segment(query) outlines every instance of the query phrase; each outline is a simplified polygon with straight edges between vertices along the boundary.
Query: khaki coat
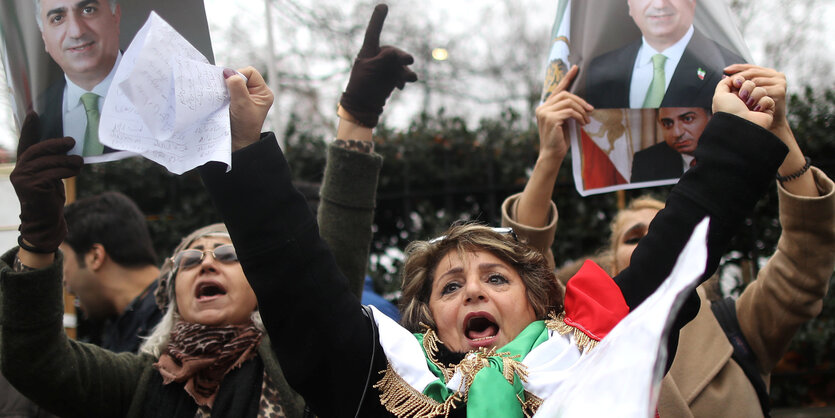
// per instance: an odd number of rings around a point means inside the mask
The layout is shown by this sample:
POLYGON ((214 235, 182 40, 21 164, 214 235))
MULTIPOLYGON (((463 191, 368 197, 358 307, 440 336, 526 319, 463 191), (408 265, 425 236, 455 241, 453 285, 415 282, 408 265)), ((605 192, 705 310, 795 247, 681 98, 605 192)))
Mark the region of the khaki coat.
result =
MULTIPOLYGON (((753 282, 743 291, 736 303, 737 315, 741 330, 756 356, 758 369, 768 385, 770 373, 786 351, 791 340, 801 325, 819 314, 835 264, 835 184, 821 170, 811 167, 820 196, 811 198, 792 195, 778 184, 780 221, 783 229, 775 254, 770 257, 753 282)), ((660 417, 763 417, 755 390, 738 364, 731 358, 733 349, 712 312, 704 290, 700 286, 701 307, 695 319, 682 328, 675 359, 669 372, 663 379, 657 408, 660 417)), ((503 225, 513 227, 518 236, 545 253, 553 267, 552 245, 558 217, 557 208, 553 203, 547 226, 534 228, 516 223, 519 194, 507 197, 502 206, 503 225)))

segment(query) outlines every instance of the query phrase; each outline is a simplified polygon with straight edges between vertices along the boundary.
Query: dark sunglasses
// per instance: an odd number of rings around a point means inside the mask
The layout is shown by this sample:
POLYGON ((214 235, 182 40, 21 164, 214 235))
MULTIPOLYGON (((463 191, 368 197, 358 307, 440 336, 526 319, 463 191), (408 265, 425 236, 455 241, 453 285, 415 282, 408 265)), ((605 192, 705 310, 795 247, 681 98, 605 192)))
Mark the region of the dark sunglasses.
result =
POLYGON ((239 262, 233 244, 225 244, 212 249, 205 250, 191 249, 181 251, 172 258, 174 265, 179 269, 186 270, 199 265, 202 261, 206 253, 211 253, 215 260, 225 264, 229 264, 239 262))

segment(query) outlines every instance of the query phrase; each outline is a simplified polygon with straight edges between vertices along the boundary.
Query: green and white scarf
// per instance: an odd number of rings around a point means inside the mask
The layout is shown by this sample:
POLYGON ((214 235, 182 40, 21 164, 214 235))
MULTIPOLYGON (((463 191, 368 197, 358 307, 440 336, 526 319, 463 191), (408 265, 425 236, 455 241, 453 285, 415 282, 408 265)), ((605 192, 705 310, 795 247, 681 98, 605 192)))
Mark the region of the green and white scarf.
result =
POLYGON ((468 353, 462 361, 453 368, 448 368, 436 361, 437 339, 431 329, 425 333, 412 334, 381 314, 374 316, 380 330, 381 342, 389 360, 389 364, 382 378, 374 387, 380 390, 381 404, 395 416, 447 416, 452 409, 465 407, 468 416, 496 416, 521 418, 532 415, 542 401, 525 387, 528 382, 527 367, 523 362, 528 355, 550 339, 552 344, 545 344, 545 349, 552 352, 542 358, 556 359, 565 366, 573 364, 581 355, 572 336, 552 338, 553 331, 549 330, 544 321, 535 321, 523 330, 513 341, 498 349, 482 349, 468 353), (569 355, 553 354, 561 351, 569 355))

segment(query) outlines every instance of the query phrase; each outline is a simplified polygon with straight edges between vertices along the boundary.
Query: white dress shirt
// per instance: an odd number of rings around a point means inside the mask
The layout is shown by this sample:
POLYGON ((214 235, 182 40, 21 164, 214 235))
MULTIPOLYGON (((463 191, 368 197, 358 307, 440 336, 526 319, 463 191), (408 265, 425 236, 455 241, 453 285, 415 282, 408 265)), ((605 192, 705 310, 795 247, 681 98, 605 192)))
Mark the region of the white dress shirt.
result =
POLYGON ((76 140, 76 144, 69 154, 78 155, 83 155, 84 142, 87 125, 87 116, 84 106, 81 101, 81 96, 86 93, 91 92, 97 94, 102 98, 98 100, 99 113, 101 112, 105 97, 112 81, 122 56, 121 52, 119 52, 114 65, 107 77, 98 84, 90 91, 84 89, 74 83, 65 75, 66 85, 63 94, 62 113, 63 135, 72 137, 76 140))
POLYGON ((683 171, 681 172, 685 172, 691 168, 690 165, 694 158, 692 155, 682 154, 680 154, 682 158, 683 167, 683 171))
POLYGON ((653 69, 652 56, 659 53, 663 54, 666 58, 664 67, 665 75, 665 90, 669 86, 671 79, 687 45, 692 37, 694 30, 692 25, 681 39, 673 45, 663 51, 657 51, 648 44, 645 37, 642 37, 642 44, 639 50, 634 64, 633 69, 630 87, 629 102, 630 108, 642 108, 645 98, 653 77, 653 69))

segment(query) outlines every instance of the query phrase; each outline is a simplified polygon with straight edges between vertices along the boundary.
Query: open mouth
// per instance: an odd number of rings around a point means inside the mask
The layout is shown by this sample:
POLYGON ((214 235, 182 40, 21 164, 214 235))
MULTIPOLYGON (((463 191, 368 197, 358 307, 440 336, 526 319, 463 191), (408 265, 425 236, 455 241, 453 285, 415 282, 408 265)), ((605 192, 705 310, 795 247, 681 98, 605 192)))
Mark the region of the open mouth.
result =
POLYGON ((195 289, 195 299, 201 300, 210 299, 219 296, 225 295, 227 292, 223 286, 216 282, 209 281, 205 281, 198 284, 195 289))
POLYGON ((480 342, 489 340, 497 335, 499 331, 499 327, 492 316, 486 313, 480 312, 469 314, 465 319, 465 328, 464 333, 467 338, 474 342, 480 342))

